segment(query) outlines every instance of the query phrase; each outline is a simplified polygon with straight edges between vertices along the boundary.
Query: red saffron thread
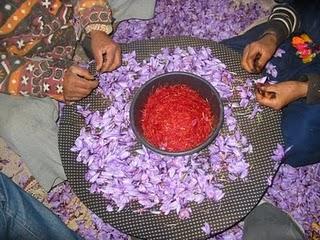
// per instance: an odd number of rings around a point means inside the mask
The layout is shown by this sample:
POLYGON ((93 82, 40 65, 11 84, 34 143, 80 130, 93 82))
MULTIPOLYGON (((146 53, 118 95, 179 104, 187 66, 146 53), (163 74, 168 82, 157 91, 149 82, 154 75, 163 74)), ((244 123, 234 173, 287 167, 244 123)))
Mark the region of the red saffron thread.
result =
POLYGON ((151 144, 163 150, 171 152, 177 152, 189 150, 203 143, 208 137, 214 126, 215 120, 208 102, 196 91, 184 84, 178 84, 174 85, 158 87, 148 98, 143 110, 141 122, 144 136, 151 144))

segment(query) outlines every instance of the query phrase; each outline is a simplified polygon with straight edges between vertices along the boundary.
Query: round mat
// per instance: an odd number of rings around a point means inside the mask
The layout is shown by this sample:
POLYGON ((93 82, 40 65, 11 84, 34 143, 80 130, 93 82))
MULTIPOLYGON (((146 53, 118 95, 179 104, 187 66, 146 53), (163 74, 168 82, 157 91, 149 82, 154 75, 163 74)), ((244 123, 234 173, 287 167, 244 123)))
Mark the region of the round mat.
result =
MULTIPOLYGON (((247 159, 250 165, 249 175, 247 181, 238 181, 226 183, 224 187, 225 197, 219 202, 204 201, 200 204, 191 204, 192 210, 192 218, 185 220, 180 220, 174 212, 168 215, 155 215, 147 212, 143 213, 132 212, 137 206, 131 205, 119 212, 106 212, 107 201, 99 194, 91 194, 88 190, 90 186, 85 180, 84 176, 87 170, 85 165, 76 162, 77 153, 69 151, 79 134, 80 130, 84 125, 83 119, 76 111, 76 105, 70 105, 64 107, 59 130, 59 147, 63 165, 69 182, 73 190, 85 205, 107 223, 127 234, 142 239, 184 240, 191 239, 205 239, 209 237, 200 229, 206 221, 210 224, 214 235, 222 232, 236 224, 240 221, 253 209, 263 196, 268 187, 267 180, 269 176, 274 176, 276 172, 275 163, 270 159, 277 143, 283 143, 280 128, 280 113, 266 108, 260 114, 259 119, 253 120, 248 119, 248 115, 243 108, 238 108, 235 112, 237 120, 241 130, 253 146, 253 153, 248 155, 247 159)), ((222 44, 211 41, 188 37, 172 37, 167 38, 133 42, 121 46, 124 53, 135 50, 139 61, 148 58, 151 54, 155 54, 165 47, 171 48, 178 47, 185 48, 189 46, 194 47, 208 47, 212 49, 214 55, 227 65, 229 71, 236 73, 236 78, 244 80, 250 76, 240 68, 240 55, 222 44)), ((78 103, 85 106, 90 102, 90 110, 105 110, 109 102, 95 94, 92 94, 78 103)), ((240 102, 235 96, 234 101, 240 102)))

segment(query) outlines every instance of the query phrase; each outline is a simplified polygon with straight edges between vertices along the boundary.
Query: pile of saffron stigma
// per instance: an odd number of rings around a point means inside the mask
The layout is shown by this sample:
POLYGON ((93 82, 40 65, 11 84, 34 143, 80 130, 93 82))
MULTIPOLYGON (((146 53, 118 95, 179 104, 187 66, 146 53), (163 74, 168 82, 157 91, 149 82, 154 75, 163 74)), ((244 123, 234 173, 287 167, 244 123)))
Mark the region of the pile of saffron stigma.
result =
POLYGON ((143 110, 142 121, 142 125, 143 133, 146 139, 155 146, 163 150, 174 152, 179 152, 192 149, 205 141, 208 137, 213 128, 214 118, 209 103, 196 91, 184 84, 177 84, 175 85, 158 87, 148 98, 143 110))

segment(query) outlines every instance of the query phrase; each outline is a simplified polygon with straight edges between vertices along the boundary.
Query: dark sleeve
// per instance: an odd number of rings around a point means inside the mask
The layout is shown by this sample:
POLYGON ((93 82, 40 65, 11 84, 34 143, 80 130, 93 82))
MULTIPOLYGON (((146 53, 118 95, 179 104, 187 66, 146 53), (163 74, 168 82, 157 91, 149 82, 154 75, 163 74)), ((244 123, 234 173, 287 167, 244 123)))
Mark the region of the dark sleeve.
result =
POLYGON ((268 19, 268 23, 269 27, 263 35, 267 34, 272 32, 273 33, 277 36, 278 44, 280 44, 292 34, 299 30, 300 26, 300 20, 299 16, 295 10, 291 5, 287 4, 279 4, 274 7, 268 19))
POLYGON ((309 74, 305 77, 307 77, 308 83, 307 101, 308 104, 313 104, 320 103, 320 75, 314 74, 309 74))

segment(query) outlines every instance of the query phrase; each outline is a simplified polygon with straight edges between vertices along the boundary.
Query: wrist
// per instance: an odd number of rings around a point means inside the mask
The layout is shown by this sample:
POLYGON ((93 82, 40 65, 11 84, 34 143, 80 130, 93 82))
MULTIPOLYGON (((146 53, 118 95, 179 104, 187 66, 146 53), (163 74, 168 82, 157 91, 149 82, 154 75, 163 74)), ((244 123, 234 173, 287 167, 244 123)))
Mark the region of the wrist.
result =
POLYGON ((303 98, 307 96, 308 88, 308 82, 297 82, 297 95, 299 98, 303 98))
POLYGON ((261 40, 264 41, 273 46, 276 48, 278 44, 278 39, 276 33, 272 32, 266 32, 262 35, 261 40))
POLYGON ((89 35, 90 33, 90 37, 98 36, 102 35, 107 36, 107 34, 105 32, 97 30, 94 30, 90 31, 89 35))

